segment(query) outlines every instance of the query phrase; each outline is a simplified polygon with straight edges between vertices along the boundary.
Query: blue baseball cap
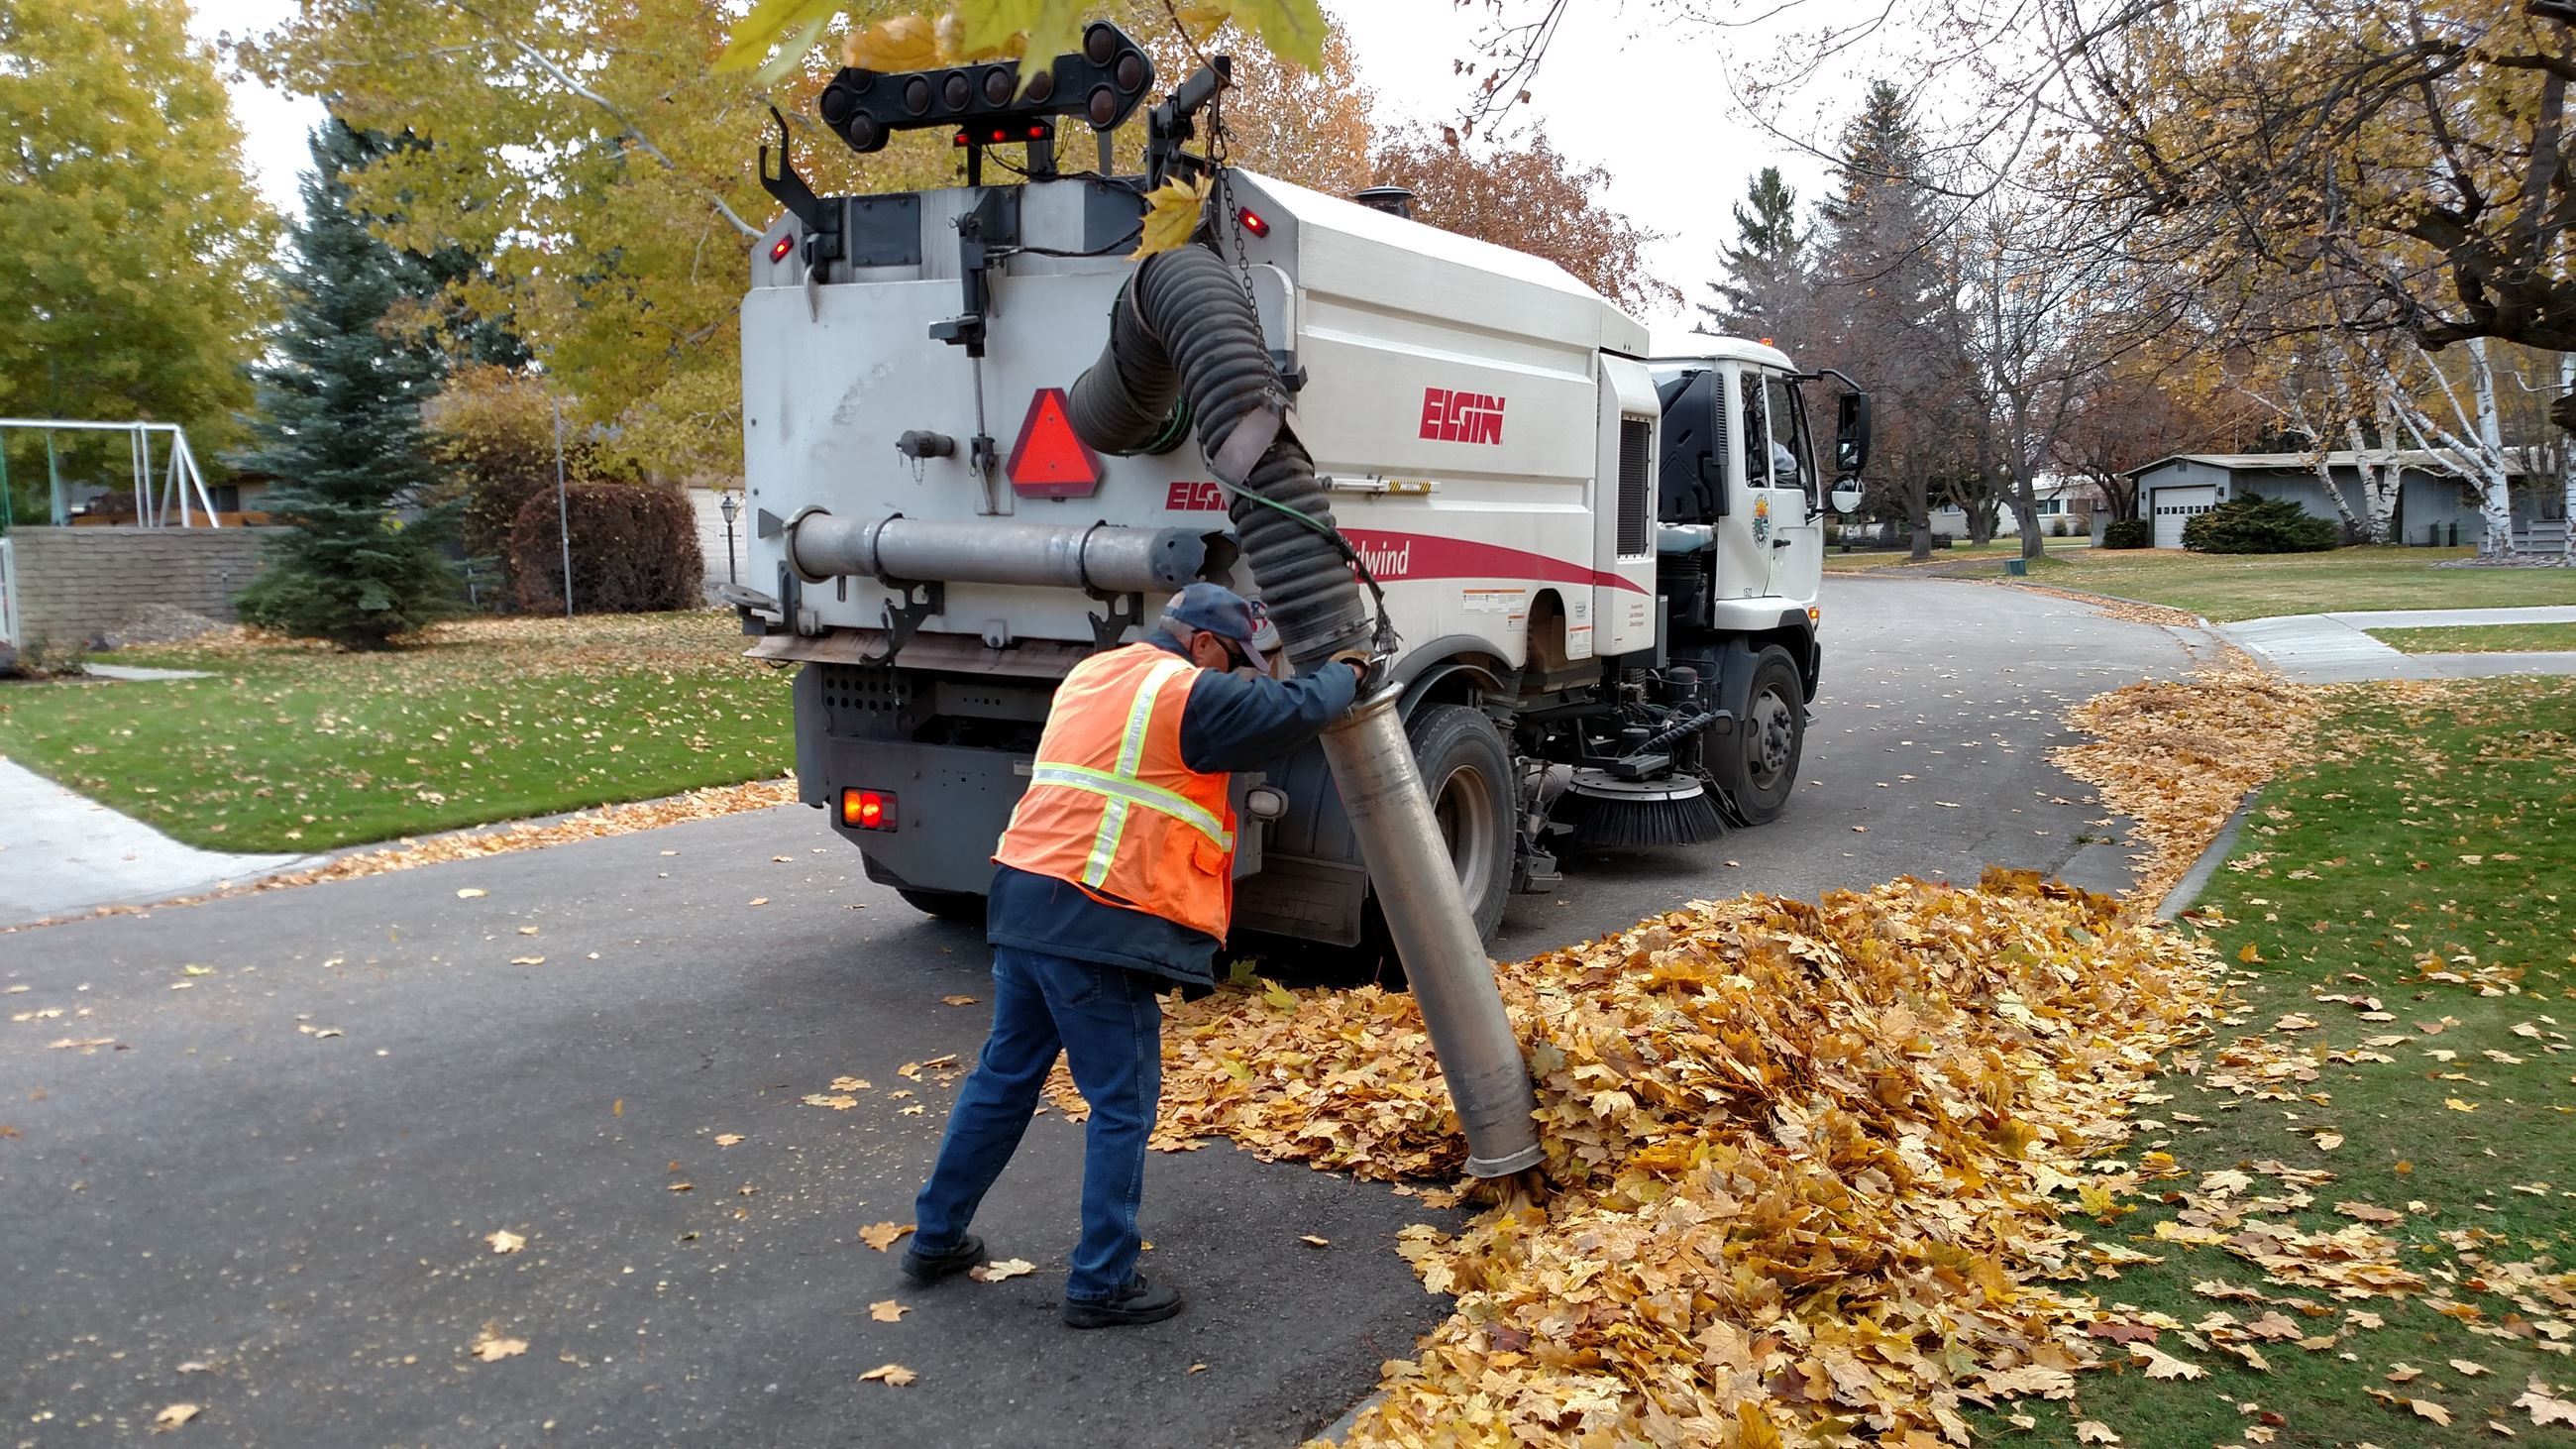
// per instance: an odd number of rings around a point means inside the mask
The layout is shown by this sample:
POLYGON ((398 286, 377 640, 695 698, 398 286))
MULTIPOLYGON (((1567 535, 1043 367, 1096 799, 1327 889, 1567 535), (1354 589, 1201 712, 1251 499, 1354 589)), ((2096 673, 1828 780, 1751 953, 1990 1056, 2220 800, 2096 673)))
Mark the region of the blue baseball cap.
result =
POLYGON ((1167 631, 1173 625, 1213 633, 1239 644, 1255 668, 1267 674, 1271 668, 1262 646, 1276 643, 1277 636, 1264 606, 1220 585, 1195 581, 1170 597, 1161 616, 1167 631))

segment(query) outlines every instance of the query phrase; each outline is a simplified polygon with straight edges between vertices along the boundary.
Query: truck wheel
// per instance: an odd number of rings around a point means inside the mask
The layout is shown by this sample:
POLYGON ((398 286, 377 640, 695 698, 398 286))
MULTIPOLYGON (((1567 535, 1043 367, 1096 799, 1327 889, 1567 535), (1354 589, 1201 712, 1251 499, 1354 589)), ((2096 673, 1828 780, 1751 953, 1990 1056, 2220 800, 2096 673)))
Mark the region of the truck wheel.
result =
MULTIPOLYGON (((1407 722, 1407 734, 1480 938, 1490 940, 1499 925, 1508 896, 1514 849, 1514 789, 1509 751, 1496 727, 1479 711, 1460 705, 1425 705, 1407 722)), ((1372 895, 1364 930, 1371 940, 1392 946, 1380 910, 1382 903, 1372 895)))
POLYGON ((987 898, 974 893, 904 888, 897 888, 897 894, 914 908, 937 919, 979 926, 985 923, 987 898))
POLYGON ((1802 751, 1805 720, 1802 680, 1788 651, 1775 645, 1763 648, 1746 669, 1739 655, 1727 672, 1726 706, 1737 717, 1733 735, 1708 737, 1706 751, 1711 774, 1723 786, 1748 824, 1766 824, 1782 814, 1794 789, 1802 751))

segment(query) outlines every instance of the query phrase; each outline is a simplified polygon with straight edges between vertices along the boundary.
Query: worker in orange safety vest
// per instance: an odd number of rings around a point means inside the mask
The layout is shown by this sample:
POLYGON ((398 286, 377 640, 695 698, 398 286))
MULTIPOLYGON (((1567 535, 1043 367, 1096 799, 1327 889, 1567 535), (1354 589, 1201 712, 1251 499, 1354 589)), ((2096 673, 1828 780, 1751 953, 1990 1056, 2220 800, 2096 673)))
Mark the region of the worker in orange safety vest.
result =
POLYGON ((990 1035, 952 1110, 938 1160, 916 1203, 916 1230, 901 1272, 922 1286, 984 1261, 985 1243, 968 1229, 979 1204, 1015 1151, 1060 1048, 1089 1107, 1080 1235, 1073 1253, 1061 1317, 1077 1329, 1160 1322, 1182 1310, 1180 1293, 1135 1271, 1145 1155, 1160 1096, 1159 991, 1208 985, 1231 914, 1236 823, 1230 800, 1231 772, 1273 761, 1304 745, 1350 708, 1368 665, 1338 657, 1299 679, 1277 679, 1262 642, 1275 636, 1259 606, 1216 584, 1194 583, 1171 597, 1154 634, 1075 665, 1056 692, 1024 793, 999 844, 987 918, 995 996, 990 1035))

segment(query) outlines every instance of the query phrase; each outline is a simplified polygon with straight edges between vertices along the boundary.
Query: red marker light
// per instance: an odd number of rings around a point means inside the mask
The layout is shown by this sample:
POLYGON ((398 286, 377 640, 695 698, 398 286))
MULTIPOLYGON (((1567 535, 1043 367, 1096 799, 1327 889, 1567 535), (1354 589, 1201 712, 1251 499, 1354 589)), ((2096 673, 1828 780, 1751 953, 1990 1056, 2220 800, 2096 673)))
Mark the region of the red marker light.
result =
POLYGON ((841 793, 841 814, 844 825, 851 828, 892 832, 899 829, 898 803, 895 794, 868 789, 846 788, 841 793))
POLYGON ((775 262, 785 259, 794 249, 795 241, 793 235, 783 236, 775 242, 770 250, 770 259, 775 262))
POLYGON ((1247 207, 1238 210, 1238 220, 1244 229, 1256 237, 1266 237, 1270 229, 1269 224, 1257 213, 1247 207))

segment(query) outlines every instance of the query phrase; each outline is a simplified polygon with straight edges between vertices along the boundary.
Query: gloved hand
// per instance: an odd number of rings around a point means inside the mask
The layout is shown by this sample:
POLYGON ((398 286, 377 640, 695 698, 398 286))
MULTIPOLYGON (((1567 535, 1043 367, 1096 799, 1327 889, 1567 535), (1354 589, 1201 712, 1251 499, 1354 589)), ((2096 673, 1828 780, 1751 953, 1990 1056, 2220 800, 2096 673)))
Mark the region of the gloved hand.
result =
POLYGON ((1328 662, 1348 664, 1356 676, 1355 698, 1365 699, 1384 681, 1386 674, 1386 661, 1364 650, 1350 649, 1335 653, 1328 662))

